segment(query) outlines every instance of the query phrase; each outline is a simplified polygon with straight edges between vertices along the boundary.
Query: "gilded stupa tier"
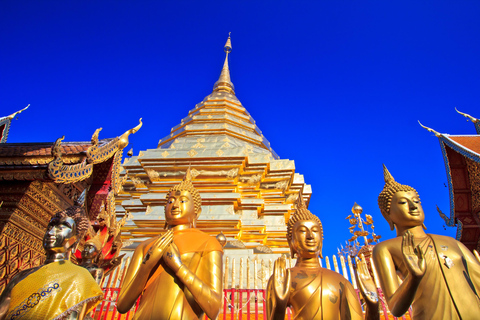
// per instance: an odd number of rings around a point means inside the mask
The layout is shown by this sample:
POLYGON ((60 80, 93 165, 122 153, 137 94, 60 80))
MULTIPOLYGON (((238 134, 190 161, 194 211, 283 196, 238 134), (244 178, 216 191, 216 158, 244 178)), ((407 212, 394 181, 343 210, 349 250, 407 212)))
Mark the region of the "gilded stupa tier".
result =
POLYGON ((258 253, 289 253, 286 237, 286 222, 293 211, 293 205, 300 194, 308 205, 311 194, 311 187, 304 182, 303 176, 295 172, 295 161, 279 158, 250 115, 235 95, 228 66, 228 55, 231 44, 229 39, 226 46, 227 56, 219 80, 215 83, 213 92, 193 108, 181 122, 171 130, 170 134, 160 140, 156 149, 148 149, 125 161, 122 175, 124 180, 123 191, 117 198, 117 215, 125 214, 132 218, 123 229, 122 234, 126 241, 132 240, 131 249, 135 248, 137 243, 147 238, 163 233, 165 221, 164 210, 167 191, 182 180, 186 170, 190 166, 194 185, 200 192, 202 199, 202 212, 197 222, 197 228, 214 236, 222 232, 227 238, 226 250, 231 249, 248 249, 258 253))

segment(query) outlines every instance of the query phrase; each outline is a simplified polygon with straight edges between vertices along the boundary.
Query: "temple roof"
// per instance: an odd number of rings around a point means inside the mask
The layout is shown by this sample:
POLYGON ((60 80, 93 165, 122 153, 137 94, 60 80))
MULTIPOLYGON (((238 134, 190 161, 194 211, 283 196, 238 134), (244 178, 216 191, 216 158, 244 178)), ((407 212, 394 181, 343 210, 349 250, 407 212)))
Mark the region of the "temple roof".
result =
MULTIPOLYGON (((30 166, 45 165, 54 159, 51 152, 56 142, 41 142, 37 143, 8 143, 0 144, 0 165, 23 165, 30 166)), ((86 152, 91 145, 91 142, 63 142, 60 147, 65 163, 77 163, 86 157, 86 152)), ((104 145, 113 139, 106 139, 99 141, 99 145, 104 145)))
POLYGON ((463 152, 471 154, 473 158, 480 157, 480 135, 448 135, 443 135, 443 139, 446 143, 450 142, 452 146, 458 148, 458 150, 462 150, 463 152))
POLYGON ((0 117, 0 143, 6 143, 8 137, 11 121, 18 114, 19 114, 28 108, 31 105, 27 105, 24 109, 18 111, 8 116, 4 117, 0 117))
POLYGON ((463 115, 475 124, 477 135, 455 135, 443 134, 421 125, 426 129, 434 134, 439 140, 446 168, 449 191, 450 205, 450 217, 447 217, 439 208, 438 210, 441 216, 445 221, 448 226, 457 226, 457 234, 456 238, 471 250, 480 248, 480 220, 478 215, 480 212, 480 142, 479 121, 469 115, 462 113, 457 110, 457 112, 463 115))

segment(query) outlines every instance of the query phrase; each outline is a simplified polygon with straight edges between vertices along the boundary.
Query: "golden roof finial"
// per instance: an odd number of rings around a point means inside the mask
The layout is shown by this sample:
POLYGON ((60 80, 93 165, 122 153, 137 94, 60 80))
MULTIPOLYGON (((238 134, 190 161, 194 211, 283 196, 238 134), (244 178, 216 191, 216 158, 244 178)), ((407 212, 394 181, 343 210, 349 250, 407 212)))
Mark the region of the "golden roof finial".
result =
POLYGON ((121 136, 119 138, 118 148, 121 150, 127 146, 128 144, 128 138, 130 134, 134 134, 135 133, 141 128, 143 124, 142 122, 142 118, 139 119, 139 124, 135 127, 127 131, 121 136))
POLYGON ((473 117, 468 114, 461 112, 455 107, 456 112, 462 115, 467 118, 474 123, 478 122, 479 120, 480 122, 480 120, 473 117))
POLYGON ((430 128, 425 126, 418 120, 418 122, 422 128, 423 128, 430 132, 434 133, 436 137, 439 137, 443 135, 438 132, 430 128))
POLYGON ((229 92, 227 93, 235 94, 233 82, 232 84, 230 77, 230 73, 228 63, 228 56, 232 49, 230 33, 226 43, 224 47, 224 51, 226 52, 226 56, 225 60, 219 79, 215 82, 213 90, 215 92, 229 92))
POLYGON ((7 117, 7 118, 12 119, 18 114, 19 114, 25 110, 29 108, 30 104, 29 103, 26 107, 8 116, 7 117))
POLYGON ((462 115, 474 123, 476 130, 477 134, 480 134, 480 119, 477 119, 473 117, 468 114, 461 112, 455 108, 456 112, 462 115))

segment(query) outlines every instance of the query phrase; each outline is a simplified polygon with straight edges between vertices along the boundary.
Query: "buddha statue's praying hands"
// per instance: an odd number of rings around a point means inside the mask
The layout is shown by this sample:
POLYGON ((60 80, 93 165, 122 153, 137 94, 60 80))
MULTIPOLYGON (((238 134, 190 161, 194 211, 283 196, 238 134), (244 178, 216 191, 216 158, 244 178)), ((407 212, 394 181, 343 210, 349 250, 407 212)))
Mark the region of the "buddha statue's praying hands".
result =
POLYGON ((188 169, 183 182, 171 188, 168 193, 165 213, 167 232, 161 235, 145 241, 138 246, 134 253, 125 277, 124 284, 120 292, 116 308, 122 313, 127 312, 135 303, 138 297, 143 294, 134 319, 185 320, 192 320, 203 319, 204 313, 211 319, 215 319, 219 313, 222 301, 223 248, 217 239, 195 228, 197 219, 201 211, 201 197, 191 182, 190 169, 188 169))
MULTIPOLYGON (((308 211, 300 195, 295 213, 290 217, 287 226, 287 237, 292 257, 296 257, 297 261, 294 267, 287 269, 285 258, 281 257, 275 262, 273 274, 268 281, 266 300, 266 314, 268 320, 277 320, 284 319, 287 306, 291 308, 294 319, 316 320, 323 319, 363 319, 363 313, 356 293, 351 283, 338 273, 321 267, 319 261, 321 256, 323 231, 320 219, 308 211)), ((358 279, 366 284, 361 286, 364 291, 373 290, 364 295, 367 307, 367 319, 378 319, 378 301, 376 289, 371 277, 365 273, 366 267, 359 270, 363 276, 358 279)))

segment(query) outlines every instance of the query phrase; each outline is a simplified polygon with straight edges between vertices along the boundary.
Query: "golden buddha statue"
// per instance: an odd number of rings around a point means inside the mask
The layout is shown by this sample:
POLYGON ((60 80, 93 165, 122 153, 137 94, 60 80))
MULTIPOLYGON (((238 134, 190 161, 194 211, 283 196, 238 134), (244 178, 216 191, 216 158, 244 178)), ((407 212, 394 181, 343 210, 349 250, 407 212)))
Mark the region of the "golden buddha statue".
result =
POLYGON ((381 242, 376 245, 373 252, 373 259, 378 273, 381 286, 390 310, 394 316, 400 317, 412 306, 412 316, 414 320, 425 319, 478 319, 480 315, 480 265, 473 254, 461 243, 450 237, 424 233, 424 214, 417 191, 411 187, 397 183, 384 165, 385 186, 378 199, 379 206, 382 214, 389 224, 392 230, 396 229, 398 237, 381 242))
POLYGON ((165 234, 145 241, 138 246, 134 253, 126 274, 123 287, 120 292, 116 307, 120 313, 126 313, 135 303, 139 296, 143 294, 134 319, 183 319, 188 320, 195 319, 203 319, 204 312, 211 319, 215 319, 220 311, 223 294, 222 282, 223 262, 223 252, 221 244, 213 237, 195 228, 197 219, 201 211, 201 200, 200 195, 191 182, 190 169, 188 169, 183 181, 169 190, 165 210, 166 226, 168 230, 165 234))
POLYGON ((97 264, 101 254, 102 244, 98 237, 96 236, 85 242, 84 247, 81 254, 82 258, 82 262, 81 266, 87 269, 91 274, 97 283, 100 285, 103 279, 105 274, 104 269, 97 264))
POLYGON ((86 313, 90 311, 103 297, 103 292, 87 270, 70 262, 70 251, 87 228, 89 223, 82 207, 74 206, 55 214, 50 221, 43 240, 43 245, 46 251, 46 260, 43 266, 36 267, 21 271, 10 281, 0 297, 0 320, 27 319, 31 320, 56 319, 83 319, 86 313))
MULTIPOLYGON (((356 293, 351 283, 338 273, 321 267, 319 263, 319 256, 321 257, 323 230, 319 218, 308 211, 300 195, 296 211, 290 218, 287 225, 287 237, 292 257, 297 256, 297 262, 293 268, 286 269, 285 258, 281 257, 275 262, 273 274, 268 281, 266 299, 267 320, 280 320, 285 318, 285 312, 288 305, 292 309, 294 318, 299 320, 342 319, 363 319, 362 310, 356 293)), ((378 301, 376 289, 366 267, 357 271, 365 274, 358 279, 369 283, 361 287, 364 292, 369 289, 374 289, 365 295, 367 306, 367 319, 378 319, 378 301)))

